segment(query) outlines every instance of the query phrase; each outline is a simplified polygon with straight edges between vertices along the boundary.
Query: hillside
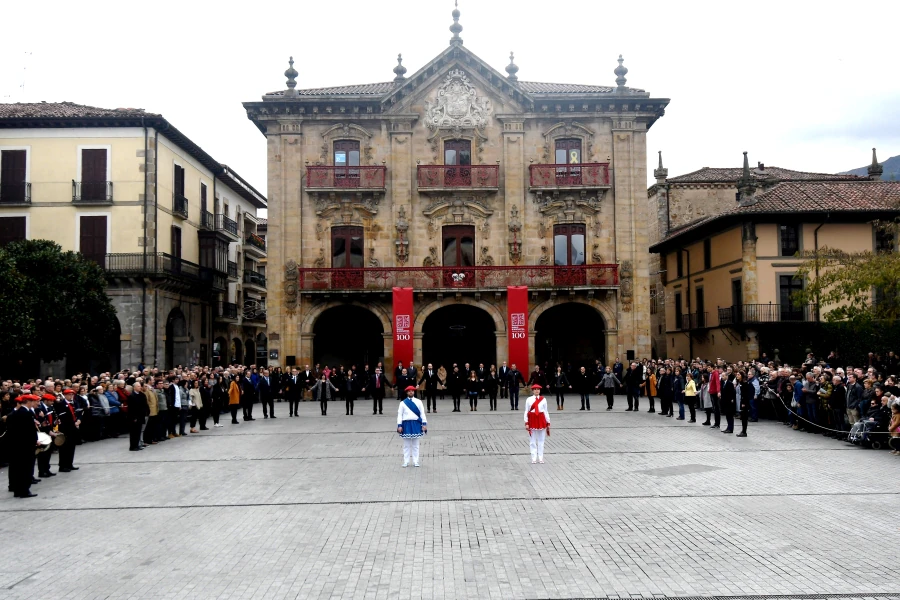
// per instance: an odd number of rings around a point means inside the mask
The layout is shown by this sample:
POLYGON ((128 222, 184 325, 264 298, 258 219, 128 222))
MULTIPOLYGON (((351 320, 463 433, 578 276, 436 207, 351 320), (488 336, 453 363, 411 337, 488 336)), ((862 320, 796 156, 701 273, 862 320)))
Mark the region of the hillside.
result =
MULTIPOLYGON (((900 181, 900 155, 889 158, 881 163, 884 170, 882 177, 882 181, 900 181)), ((848 174, 866 176, 868 165, 862 167, 850 170, 843 173, 844 174, 848 174)))

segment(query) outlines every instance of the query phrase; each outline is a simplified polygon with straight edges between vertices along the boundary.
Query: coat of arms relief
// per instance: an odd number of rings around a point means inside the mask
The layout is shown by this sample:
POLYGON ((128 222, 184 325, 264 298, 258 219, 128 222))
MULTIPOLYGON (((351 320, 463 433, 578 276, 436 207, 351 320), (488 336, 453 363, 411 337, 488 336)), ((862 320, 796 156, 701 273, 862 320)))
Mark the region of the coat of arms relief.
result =
POLYGON ((484 98, 478 98, 476 90, 469 81, 465 73, 459 69, 451 69, 438 91, 436 102, 425 101, 425 124, 430 130, 449 129, 457 131, 465 128, 478 129, 484 129, 492 112, 491 100, 484 98))

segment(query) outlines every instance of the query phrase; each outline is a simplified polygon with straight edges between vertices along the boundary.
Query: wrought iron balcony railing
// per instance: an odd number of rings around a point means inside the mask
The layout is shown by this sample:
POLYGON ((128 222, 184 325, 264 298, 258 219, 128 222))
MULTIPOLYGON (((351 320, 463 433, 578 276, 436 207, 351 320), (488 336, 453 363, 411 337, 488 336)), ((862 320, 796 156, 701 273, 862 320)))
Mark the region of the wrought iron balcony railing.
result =
POLYGON ((117 253, 105 255, 105 268, 107 272, 127 276, 132 275, 136 276, 153 275, 170 275, 200 281, 200 268, 197 264, 166 253, 117 253))
POLYGON ((31 183, 27 182, 20 182, 18 183, 0 183, 0 204, 31 204, 31 183))
POLYGON ((229 278, 238 279, 238 268, 237 263, 232 261, 228 261, 227 266, 227 273, 229 278))
POLYGON ((246 284, 254 285, 262 287, 266 287, 266 280, 265 276, 259 273, 245 269, 243 276, 243 282, 246 284))
POLYGON ((72 201, 75 203, 113 203, 113 182, 109 181, 93 182, 77 182, 72 180, 72 201))
POLYGON ((356 290, 389 291, 394 287, 412 287, 417 290, 444 289, 502 290, 509 286, 527 286, 534 289, 569 288, 575 287, 598 288, 609 288, 618 286, 618 266, 613 264, 597 264, 580 266, 484 266, 462 267, 430 267, 344 268, 299 268, 299 291, 356 290))
POLYGON ((705 328, 710 326, 707 312, 692 312, 694 313, 682 314, 681 317, 680 330, 692 330, 705 328))
POLYGON ((561 165, 543 164, 534 164, 529 166, 530 184, 531 188, 558 188, 563 187, 586 188, 593 188, 609 186, 610 184, 608 163, 584 163, 582 164, 565 164, 561 165))
POLYGON ((238 308, 237 304, 228 302, 219 302, 217 308, 217 317, 222 319, 237 320, 238 318, 238 308))
POLYGON ((176 216, 179 216, 184 218, 188 218, 188 199, 182 195, 177 193, 173 193, 173 211, 176 216))
POLYGON ((255 248, 263 252, 266 252, 266 241, 262 238, 256 234, 250 233, 246 239, 246 243, 255 248))
POLYGON ((417 169, 417 180, 418 188, 422 190, 450 188, 497 189, 499 185, 499 165, 463 165, 459 166, 431 165, 419 165, 417 169))
POLYGON ((317 189, 350 188, 368 190, 383 190, 385 187, 386 167, 382 166, 356 166, 352 167, 334 166, 307 166, 306 189, 317 189))
POLYGON ((788 322, 817 322, 817 304, 804 305, 760 304, 743 304, 718 309, 719 325, 728 325, 788 322))

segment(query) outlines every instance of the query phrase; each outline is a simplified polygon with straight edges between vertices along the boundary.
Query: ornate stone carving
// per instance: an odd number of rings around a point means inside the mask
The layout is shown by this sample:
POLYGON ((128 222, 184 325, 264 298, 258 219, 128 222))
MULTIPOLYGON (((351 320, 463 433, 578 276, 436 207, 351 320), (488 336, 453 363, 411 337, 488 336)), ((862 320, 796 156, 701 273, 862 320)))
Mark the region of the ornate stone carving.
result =
POLYGON ((633 268, 632 261, 622 261, 620 265, 619 274, 619 291, 622 304, 622 312, 630 312, 632 308, 633 294, 633 268))
POLYGON ((598 190, 596 196, 588 194, 587 189, 579 192, 563 192, 555 191, 549 192, 535 191, 534 200, 541 214, 550 217, 553 221, 558 223, 567 222, 585 221, 589 218, 599 213, 606 190, 598 190))
POLYGON ((431 202, 423 209, 422 213, 428 220, 428 233, 430 238, 434 238, 444 223, 451 224, 468 224, 477 225, 486 238, 490 236, 491 226, 489 221, 494 212, 485 202, 478 198, 472 197, 465 198, 457 196, 450 197, 442 196, 433 198, 431 202))
MULTIPOLYGON (((358 223, 365 219, 371 219, 377 215, 381 198, 380 192, 370 195, 360 192, 348 192, 339 196, 336 192, 321 193, 317 192, 309 192, 314 203, 316 216, 322 219, 331 219, 341 224, 351 224, 358 223)), ((317 223, 317 239, 321 239, 321 235, 325 231, 319 232, 317 223)))
POLYGON ((491 101, 485 98, 478 98, 476 90, 469 81, 464 71, 457 69, 451 69, 438 91, 436 102, 425 101, 425 125, 432 130, 447 128, 459 130, 466 128, 483 129, 487 123, 492 111, 491 101))
POLYGON ((320 248, 319 251, 319 255, 314 261, 314 267, 320 269, 326 267, 326 262, 325 253, 324 249, 320 248))
POLYGON ((489 253, 489 249, 486 247, 482 247, 481 252, 480 264, 483 266, 494 266, 494 261, 493 257, 489 253))
POLYGON ((367 265, 371 268, 377 268, 381 266, 380 261, 376 258, 375 253, 376 255, 376 250, 373 246, 370 250, 370 257, 367 265))
POLYGON ((543 150, 543 155, 542 162, 546 164, 551 164, 555 163, 555 153, 553 141, 557 138, 578 138, 583 140, 584 146, 584 158, 582 162, 594 162, 593 149, 593 142, 595 134, 593 130, 575 121, 564 122, 563 121, 556 124, 542 134, 545 140, 543 150))
POLYGON ((285 263, 284 270, 284 303, 287 313, 292 316, 296 310, 298 301, 298 277, 299 273, 297 264, 294 260, 290 259, 285 263))
POLYGON ((543 221, 539 221, 538 226, 538 235, 540 239, 544 239, 546 235, 547 231, 547 229, 546 225, 543 221))
POLYGON ((320 241, 325 232, 327 228, 323 220, 320 219, 316 222, 315 227, 315 231, 316 239, 320 241))
POLYGON ((326 165, 330 164, 333 159, 333 155, 331 151, 332 143, 338 139, 350 139, 360 141, 362 160, 365 165, 374 165, 373 150, 371 144, 372 134, 367 130, 361 126, 354 123, 337 123, 322 133, 322 142, 319 164, 326 165))
POLYGON ((519 219, 519 208, 514 204, 510 209, 510 218, 508 222, 508 229, 510 234, 510 238, 508 242, 509 250, 509 258, 513 264, 518 264, 521 259, 521 242, 519 238, 522 227, 521 221, 519 219))
POLYGON ((395 228, 397 232, 397 238, 395 241, 395 254, 398 264, 405 265, 408 259, 408 247, 409 243, 406 237, 409 227, 409 223, 406 217, 406 208, 402 206, 398 210, 398 216, 395 224, 395 228))
POLYGON ((438 265, 438 253, 436 247, 433 246, 429 248, 429 255, 424 258, 423 263, 423 267, 432 267, 438 265))
POLYGON ((592 250, 591 259, 593 263, 598 264, 602 264, 602 256, 599 248, 599 244, 594 244, 592 250))
POLYGON ((551 259, 549 253, 548 247, 545 245, 541 247, 541 256, 539 260, 539 264, 545 266, 551 264, 551 259))

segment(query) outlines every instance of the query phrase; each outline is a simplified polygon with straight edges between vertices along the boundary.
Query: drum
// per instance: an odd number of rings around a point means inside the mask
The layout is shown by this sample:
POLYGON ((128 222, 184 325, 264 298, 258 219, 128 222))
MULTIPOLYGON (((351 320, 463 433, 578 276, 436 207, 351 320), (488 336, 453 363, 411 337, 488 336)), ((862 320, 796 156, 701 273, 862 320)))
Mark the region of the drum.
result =
POLYGON ((55 446, 59 447, 63 446, 66 442, 66 437, 64 433, 60 432, 56 432, 56 434, 53 438, 53 442, 55 446))
POLYGON ((37 441, 40 447, 36 447, 35 452, 36 455, 40 453, 49 449, 52 443, 52 439, 50 435, 42 432, 37 433, 38 438, 37 441))

